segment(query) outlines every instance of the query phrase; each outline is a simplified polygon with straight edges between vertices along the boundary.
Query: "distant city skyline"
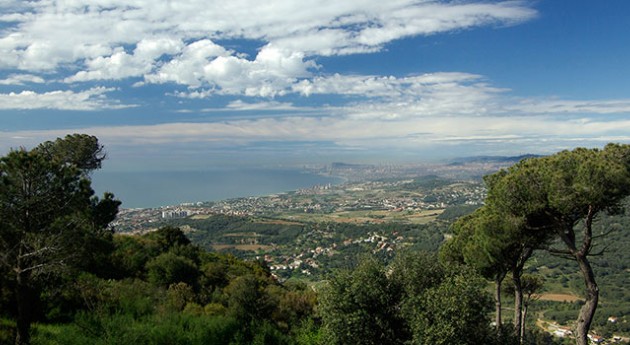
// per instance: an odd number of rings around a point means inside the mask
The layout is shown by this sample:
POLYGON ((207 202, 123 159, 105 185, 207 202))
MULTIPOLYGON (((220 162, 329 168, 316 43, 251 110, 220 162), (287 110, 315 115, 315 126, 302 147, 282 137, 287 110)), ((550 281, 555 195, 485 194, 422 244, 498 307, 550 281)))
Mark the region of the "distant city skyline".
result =
POLYGON ((281 166, 338 161, 379 164, 428 161, 479 155, 515 156, 528 153, 545 154, 581 146, 598 148, 609 142, 630 143, 630 2, 623 0, 450 1, 406 0, 387 1, 273 0, 263 2, 248 0, 150 0, 34 1, 0 0, 0 154, 21 146, 28 147, 76 132, 97 135, 110 155, 105 168, 115 170, 204 169, 211 167, 250 165, 281 166))

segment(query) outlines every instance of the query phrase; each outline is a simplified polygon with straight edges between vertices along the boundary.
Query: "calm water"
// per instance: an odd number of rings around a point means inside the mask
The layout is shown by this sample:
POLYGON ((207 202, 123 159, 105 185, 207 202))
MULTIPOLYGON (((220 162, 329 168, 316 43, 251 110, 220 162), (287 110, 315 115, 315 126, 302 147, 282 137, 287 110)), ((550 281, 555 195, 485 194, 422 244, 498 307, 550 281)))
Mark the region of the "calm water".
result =
POLYGON ((145 208, 179 204, 184 202, 213 201, 239 197, 266 195, 310 187, 316 185, 331 183, 340 183, 338 179, 307 173, 299 170, 280 169, 259 169, 255 170, 234 170, 155 172, 118 172, 96 171, 92 177, 92 186, 100 197, 104 191, 113 192, 117 198, 123 202, 122 207, 127 208, 145 208))

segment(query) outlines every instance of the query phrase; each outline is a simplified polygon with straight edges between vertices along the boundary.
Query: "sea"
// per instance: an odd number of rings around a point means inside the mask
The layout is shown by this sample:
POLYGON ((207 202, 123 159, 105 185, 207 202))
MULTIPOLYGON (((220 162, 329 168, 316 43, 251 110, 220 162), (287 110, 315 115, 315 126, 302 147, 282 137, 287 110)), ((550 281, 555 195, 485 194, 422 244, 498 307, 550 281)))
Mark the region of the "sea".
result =
POLYGON ((298 169, 224 169, 222 170, 192 171, 153 171, 145 172, 137 171, 131 172, 109 171, 99 170, 92 173, 92 187, 98 195, 102 196, 104 192, 113 192, 116 198, 122 201, 121 208, 152 208, 189 203, 224 200, 234 198, 254 196, 263 196, 328 184, 338 184, 343 181, 339 178, 324 176, 298 169))

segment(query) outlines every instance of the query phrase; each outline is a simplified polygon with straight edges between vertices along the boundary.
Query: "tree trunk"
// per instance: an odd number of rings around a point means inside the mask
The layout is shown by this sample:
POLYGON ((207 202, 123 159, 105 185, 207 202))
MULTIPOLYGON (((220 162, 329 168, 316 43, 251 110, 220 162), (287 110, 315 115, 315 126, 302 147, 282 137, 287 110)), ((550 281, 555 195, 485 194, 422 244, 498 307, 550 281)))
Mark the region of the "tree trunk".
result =
POLYGON ((522 345, 525 336, 526 320, 528 308, 528 304, 527 302, 523 304, 522 316, 520 334, 520 339, 519 341, 522 345))
POLYGON ((497 277, 495 281, 495 310, 496 316, 495 320, 497 331, 499 334, 501 332, 502 326, 502 313, 501 308, 502 310, 501 293, 501 288, 503 277, 497 277))
POLYGON ((581 309, 577 321, 576 334, 576 344, 581 345, 588 345, 588 333, 597 308, 599 295, 599 289, 595 279, 593 270, 587 257, 583 255, 576 255, 576 260, 583 275, 586 287, 586 293, 587 291, 585 302, 581 309))
POLYGON ((520 276, 517 272, 513 272, 512 277, 514 285, 515 301, 514 328, 515 334, 519 339, 519 344, 523 341, 520 337, 520 332, 522 324, 522 312, 523 294, 520 276))
POLYGON ((25 274, 20 272, 17 276, 16 288, 17 312, 17 329, 15 341, 15 345, 30 345, 30 328, 32 321, 32 310, 34 302, 33 298, 33 294, 29 286, 25 283, 26 278, 22 276, 25 274))
POLYGON ((578 316, 576 328, 576 344, 581 345, 588 345, 588 333, 598 305, 599 293, 599 289, 595 279, 594 273, 588 258, 592 243, 592 224, 595 213, 594 207, 590 206, 585 220, 585 224, 583 234, 582 245, 580 249, 572 251, 584 279, 586 290, 586 296, 584 305, 582 307, 578 316))

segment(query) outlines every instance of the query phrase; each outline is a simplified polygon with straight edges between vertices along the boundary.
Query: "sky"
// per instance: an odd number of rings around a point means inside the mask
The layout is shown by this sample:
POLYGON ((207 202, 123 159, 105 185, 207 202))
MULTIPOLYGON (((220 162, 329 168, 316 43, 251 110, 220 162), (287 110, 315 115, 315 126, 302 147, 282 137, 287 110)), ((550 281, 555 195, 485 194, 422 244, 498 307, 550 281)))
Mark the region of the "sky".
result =
POLYGON ((630 144, 630 0, 550 0, 524 1, 440 0, 264 0, 0 0, 0 153, 74 133, 96 135, 109 153, 108 168, 117 170, 200 169, 229 166, 274 166, 339 161, 369 163, 419 162, 480 155, 546 154, 577 147, 601 147, 610 141, 630 144))

